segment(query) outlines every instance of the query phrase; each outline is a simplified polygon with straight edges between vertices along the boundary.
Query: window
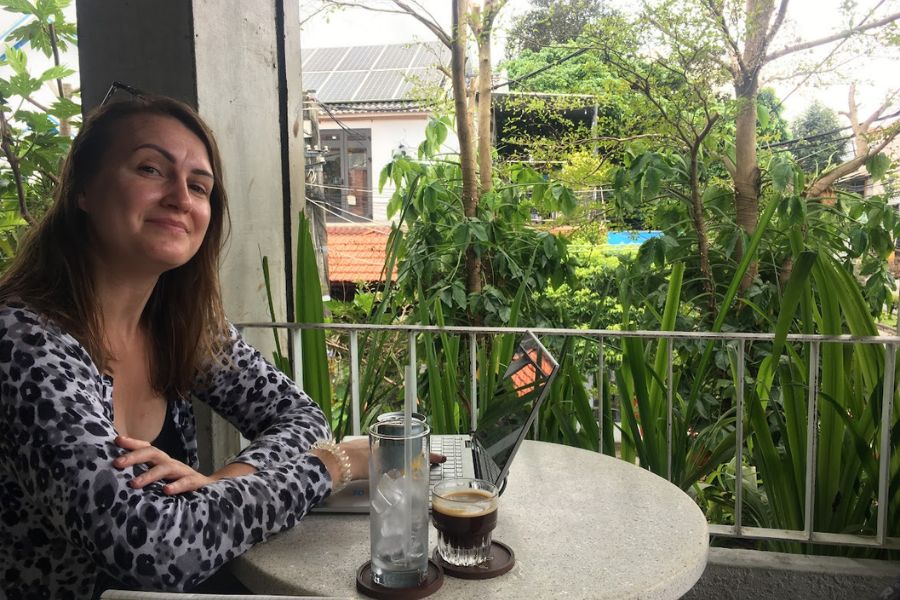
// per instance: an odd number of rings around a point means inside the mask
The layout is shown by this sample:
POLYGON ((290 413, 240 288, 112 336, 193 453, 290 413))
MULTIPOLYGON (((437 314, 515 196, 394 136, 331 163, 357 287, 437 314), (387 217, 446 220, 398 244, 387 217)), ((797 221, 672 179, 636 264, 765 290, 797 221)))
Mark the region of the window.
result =
POLYGON ((366 221, 372 220, 372 210, 371 141, 371 129, 342 130, 324 130, 320 132, 321 144, 326 147, 324 171, 324 185, 325 199, 328 206, 325 219, 329 222, 366 221))

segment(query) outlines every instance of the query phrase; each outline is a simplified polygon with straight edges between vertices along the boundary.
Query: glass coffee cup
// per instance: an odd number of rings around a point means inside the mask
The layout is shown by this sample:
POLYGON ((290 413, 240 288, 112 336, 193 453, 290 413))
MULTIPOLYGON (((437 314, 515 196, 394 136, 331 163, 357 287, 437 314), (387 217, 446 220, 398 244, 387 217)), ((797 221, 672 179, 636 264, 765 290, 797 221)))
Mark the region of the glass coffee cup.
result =
POLYGON ((469 567, 484 564, 491 556, 492 532, 497 524, 498 500, 498 490, 496 486, 484 480, 463 478, 444 480, 435 485, 432 494, 432 520, 438 534, 437 545, 438 552, 443 560, 454 566, 469 567))

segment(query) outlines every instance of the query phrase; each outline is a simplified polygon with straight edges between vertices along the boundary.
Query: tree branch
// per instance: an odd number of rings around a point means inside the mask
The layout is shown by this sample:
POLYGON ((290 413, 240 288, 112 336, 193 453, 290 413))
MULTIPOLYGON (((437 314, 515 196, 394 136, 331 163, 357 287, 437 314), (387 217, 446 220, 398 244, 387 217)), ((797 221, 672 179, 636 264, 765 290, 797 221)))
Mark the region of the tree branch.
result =
POLYGON ((12 171, 17 193, 18 205, 20 214, 25 221, 30 225, 35 225, 35 220, 31 215, 27 207, 23 182, 19 163, 19 159, 11 143, 11 137, 10 128, 4 111, 0 108, 0 147, 8 162, 12 171))
POLYGON ((847 29, 837 33, 814 40, 797 44, 783 48, 766 56, 763 62, 767 63, 789 54, 808 49, 843 39, 862 32, 889 24, 900 19, 900 13, 894 13, 876 21, 870 23, 847 29))
POLYGON ((724 167, 733 180, 736 176, 736 164, 728 155, 723 153, 717 155, 722 162, 724 167))
POLYGON ((30 103, 37 108, 47 113, 50 112, 49 108, 36 101, 32 97, 28 96, 24 96, 24 99, 30 103))
POLYGON ((840 165, 825 173, 813 182, 807 189, 805 196, 808 198, 815 198, 821 196, 827 188, 840 178, 844 176, 852 173, 864 165, 867 160, 882 151, 900 132, 900 126, 888 135, 874 148, 864 155, 855 158, 840 165))
POLYGON ((435 22, 427 18, 416 11, 402 0, 392 0, 399 8, 407 14, 418 20, 430 30, 445 45, 451 49, 453 42, 450 35, 446 32, 435 22))
POLYGON ((737 67, 739 71, 744 71, 745 67, 742 58, 741 53, 736 40, 732 35, 728 27, 722 12, 717 9, 714 0, 704 0, 703 4, 705 6, 723 34, 727 43, 730 48, 737 63, 737 67))
POLYGON ((772 40, 780 28, 785 18, 789 0, 781 0, 776 17, 767 35, 767 39, 772 40))

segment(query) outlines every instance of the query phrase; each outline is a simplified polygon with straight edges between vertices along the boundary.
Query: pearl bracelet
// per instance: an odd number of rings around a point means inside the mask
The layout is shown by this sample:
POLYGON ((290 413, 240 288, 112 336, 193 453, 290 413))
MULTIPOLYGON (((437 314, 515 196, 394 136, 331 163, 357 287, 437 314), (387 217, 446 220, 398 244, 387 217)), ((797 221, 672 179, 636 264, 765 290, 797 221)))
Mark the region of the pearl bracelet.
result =
POLYGON ((345 487, 352 479, 351 463, 347 454, 338 444, 331 440, 319 440, 312 445, 312 449, 318 449, 326 451, 333 455, 337 459, 340 469, 340 481, 336 482, 332 481, 332 493, 336 493, 345 487))

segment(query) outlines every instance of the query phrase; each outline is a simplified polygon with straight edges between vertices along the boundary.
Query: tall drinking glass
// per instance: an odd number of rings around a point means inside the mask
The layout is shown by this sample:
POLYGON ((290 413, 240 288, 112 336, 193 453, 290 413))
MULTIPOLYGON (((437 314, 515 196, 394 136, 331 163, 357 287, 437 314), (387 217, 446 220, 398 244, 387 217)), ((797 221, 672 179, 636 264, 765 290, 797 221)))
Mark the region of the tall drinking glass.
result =
POLYGON ((391 588, 407 588, 419 586, 425 579, 428 569, 428 545, 429 427, 418 419, 393 419, 375 422, 369 429, 370 459, 370 531, 371 565, 374 583, 391 588))

